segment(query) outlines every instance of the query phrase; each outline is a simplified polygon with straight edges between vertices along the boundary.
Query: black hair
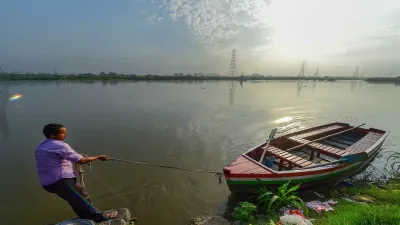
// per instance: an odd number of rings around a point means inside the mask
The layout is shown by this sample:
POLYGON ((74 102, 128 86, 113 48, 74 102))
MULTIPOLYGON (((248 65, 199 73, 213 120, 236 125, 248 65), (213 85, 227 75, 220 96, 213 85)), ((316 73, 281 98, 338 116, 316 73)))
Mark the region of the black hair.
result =
POLYGON ((52 123, 45 125, 43 129, 43 133, 48 139, 52 134, 56 135, 58 134, 60 129, 65 127, 64 125, 56 123, 52 123))

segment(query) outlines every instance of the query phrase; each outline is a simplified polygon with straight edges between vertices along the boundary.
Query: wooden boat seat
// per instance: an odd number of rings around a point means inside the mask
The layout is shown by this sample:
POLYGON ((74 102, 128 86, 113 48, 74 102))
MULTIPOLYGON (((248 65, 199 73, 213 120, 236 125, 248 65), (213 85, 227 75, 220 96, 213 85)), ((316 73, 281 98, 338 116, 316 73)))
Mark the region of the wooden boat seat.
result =
MULTIPOLYGON (((320 153, 325 153, 323 154, 329 155, 336 158, 340 158, 345 155, 353 154, 365 151, 379 140, 383 135, 382 133, 379 133, 371 131, 370 132, 358 141, 352 145, 344 149, 336 148, 325 144, 319 143, 312 143, 306 146, 312 150, 311 154, 310 159, 313 159, 314 155, 314 151, 317 152, 317 157, 319 157, 320 153)), ((300 144, 303 144, 309 142, 308 140, 295 136, 293 137, 289 137, 291 140, 296 142, 300 144)))
POLYGON ((347 148, 346 149, 346 155, 353 154, 365 151, 377 142, 383 135, 383 134, 369 131, 370 132, 358 141, 352 145, 347 148))
MULTIPOLYGON (((315 152, 317 153, 317 157, 319 157, 320 153, 326 154, 336 158, 340 158, 347 153, 347 151, 342 149, 336 148, 328 145, 315 142, 310 144, 306 146, 311 149, 311 154, 310 159, 313 159, 314 155, 314 151, 315 152)), ((304 144, 310 141, 304 139, 293 137, 289 137, 291 140, 296 142, 300 144, 304 144)))
MULTIPOLYGON (((293 165, 296 167, 304 167, 314 165, 312 162, 292 154, 272 146, 269 146, 266 152, 276 157, 276 158, 280 159, 279 168, 279 170, 282 170, 283 166, 283 165, 285 161, 289 163, 289 167, 292 167, 293 165)), ((265 149, 265 148, 266 147, 262 148, 265 149)))

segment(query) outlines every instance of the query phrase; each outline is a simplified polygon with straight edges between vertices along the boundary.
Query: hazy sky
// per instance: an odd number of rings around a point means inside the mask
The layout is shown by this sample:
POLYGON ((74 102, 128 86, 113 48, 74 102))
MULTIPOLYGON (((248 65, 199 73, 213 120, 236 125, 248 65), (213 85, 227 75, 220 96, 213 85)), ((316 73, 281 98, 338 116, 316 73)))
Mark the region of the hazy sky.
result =
POLYGON ((237 48, 238 71, 246 74, 255 73, 278 75, 297 75, 302 61, 306 61, 306 75, 312 75, 319 64, 320 75, 352 75, 357 65, 367 76, 388 76, 392 71, 394 76, 400 76, 400 0, 221 0, 70 0, 66 1, 44 0, 1 0, 0 9, 0 63, 7 72, 51 72, 55 67, 58 73, 112 71, 125 73, 152 74, 174 73, 215 72, 222 74, 228 73, 232 48, 237 48))

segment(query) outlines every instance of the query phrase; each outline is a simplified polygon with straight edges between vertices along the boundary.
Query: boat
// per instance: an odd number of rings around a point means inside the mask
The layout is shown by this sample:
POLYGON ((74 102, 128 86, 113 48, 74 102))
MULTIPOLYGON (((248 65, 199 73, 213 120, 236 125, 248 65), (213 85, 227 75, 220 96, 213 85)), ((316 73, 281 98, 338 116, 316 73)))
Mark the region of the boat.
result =
POLYGON ((315 187, 337 182, 347 177, 358 173, 364 170, 379 153, 382 145, 389 134, 389 132, 373 128, 361 128, 364 124, 357 126, 352 126, 346 123, 335 122, 306 129, 287 134, 274 138, 276 130, 274 129, 268 140, 253 147, 241 155, 233 162, 229 165, 224 167, 223 171, 226 182, 231 192, 249 192, 259 185, 264 185, 273 189, 289 181, 291 185, 300 184, 300 188, 315 187))

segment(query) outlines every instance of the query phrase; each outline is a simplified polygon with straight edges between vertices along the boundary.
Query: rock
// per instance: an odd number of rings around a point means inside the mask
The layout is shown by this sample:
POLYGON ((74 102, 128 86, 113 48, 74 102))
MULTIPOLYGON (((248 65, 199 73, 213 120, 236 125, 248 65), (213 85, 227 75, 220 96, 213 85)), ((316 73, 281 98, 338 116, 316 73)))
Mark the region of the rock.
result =
POLYGON ((108 221, 100 223, 97 223, 97 225, 128 225, 130 224, 131 216, 129 209, 125 208, 118 208, 120 209, 115 209, 104 211, 104 213, 106 213, 110 211, 117 211, 118 213, 118 214, 115 219, 108 221))
POLYGON ((198 217, 190 221, 190 225, 230 225, 230 222, 224 218, 220 216, 212 216, 208 217, 198 217))
POLYGON ((130 225, 129 222, 127 222, 123 220, 117 219, 115 219, 110 221, 99 223, 96 224, 98 225, 130 225))
POLYGON ((376 186, 382 189, 386 189, 387 188, 383 185, 385 184, 377 183, 376 186))
MULTIPOLYGON (((112 220, 99 223, 96 223, 96 225, 131 225, 134 223, 131 223, 131 214, 128 208, 120 208, 119 209, 115 209, 109 210, 102 212, 105 214, 109 212, 110 211, 116 211, 119 213, 118 214, 115 219, 112 220)), ((59 223, 55 224, 56 225, 84 224, 88 224, 89 221, 92 221, 90 220, 84 220, 85 222, 82 221, 82 219, 74 218, 73 219, 59 223)), ((93 223, 94 225, 94 223, 92 220, 93 223)))
POLYGON ((359 202, 370 203, 374 202, 374 201, 372 197, 357 195, 350 198, 353 200, 359 202))
POLYGON ((342 197, 342 199, 347 200, 345 201, 356 203, 365 204, 367 203, 361 202, 359 202, 348 198, 342 197))

